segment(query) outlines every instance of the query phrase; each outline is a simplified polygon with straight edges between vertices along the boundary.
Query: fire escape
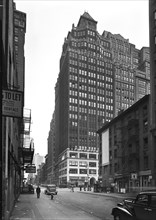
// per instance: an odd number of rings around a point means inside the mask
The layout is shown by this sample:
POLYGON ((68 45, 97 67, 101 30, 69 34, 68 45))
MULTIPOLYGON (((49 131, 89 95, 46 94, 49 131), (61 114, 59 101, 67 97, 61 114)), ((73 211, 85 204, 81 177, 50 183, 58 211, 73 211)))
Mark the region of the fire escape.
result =
POLYGON ((131 173, 135 172, 135 173, 139 171, 139 124, 138 119, 132 119, 130 120, 129 120, 128 124, 123 126, 123 127, 118 128, 117 130, 119 130, 118 133, 117 137, 118 137, 117 141, 118 151, 117 156, 120 169, 116 172, 115 176, 122 177, 130 176, 131 173))
POLYGON ((21 163, 23 166, 23 168, 28 165, 33 163, 32 162, 34 153, 34 146, 33 141, 30 137, 31 120, 31 110, 29 109, 24 109, 24 113, 21 125, 21 146, 19 154, 20 154, 21 163))

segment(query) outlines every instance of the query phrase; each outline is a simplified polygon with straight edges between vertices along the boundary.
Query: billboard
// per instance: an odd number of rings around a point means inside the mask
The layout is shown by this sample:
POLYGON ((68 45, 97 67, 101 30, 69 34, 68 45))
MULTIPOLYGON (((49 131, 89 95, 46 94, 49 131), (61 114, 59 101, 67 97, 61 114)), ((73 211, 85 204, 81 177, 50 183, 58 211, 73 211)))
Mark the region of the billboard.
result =
POLYGON ((23 92, 21 92, 13 90, 4 90, 3 88, 2 93, 2 115, 4 116, 11 117, 15 118, 13 117, 22 118, 23 116, 23 92))
POLYGON ((109 164, 109 129, 106 130, 106 131, 102 133, 102 165, 106 165, 109 164))

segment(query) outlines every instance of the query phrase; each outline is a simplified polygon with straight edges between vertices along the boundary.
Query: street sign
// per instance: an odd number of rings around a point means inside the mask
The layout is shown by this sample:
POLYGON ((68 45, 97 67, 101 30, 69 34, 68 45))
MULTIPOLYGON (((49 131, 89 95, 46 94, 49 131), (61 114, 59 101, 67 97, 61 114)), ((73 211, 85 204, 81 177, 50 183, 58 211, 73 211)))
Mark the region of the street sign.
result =
POLYGON ((23 116, 23 93, 18 91, 12 90, 3 89, 2 102, 2 115, 4 116, 16 118, 22 118, 23 116))

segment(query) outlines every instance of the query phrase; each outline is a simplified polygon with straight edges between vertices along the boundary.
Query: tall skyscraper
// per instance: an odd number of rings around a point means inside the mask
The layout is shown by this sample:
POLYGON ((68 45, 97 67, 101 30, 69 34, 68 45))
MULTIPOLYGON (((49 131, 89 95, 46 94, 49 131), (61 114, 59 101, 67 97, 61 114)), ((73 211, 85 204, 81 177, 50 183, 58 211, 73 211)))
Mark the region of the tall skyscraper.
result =
MULTIPOLYGON (((114 35, 109 32, 104 31, 102 35, 99 34, 97 30, 97 23, 86 11, 80 18, 76 27, 73 25, 71 30, 68 34, 64 41, 61 58, 60 59, 60 71, 55 89, 55 154, 58 159, 58 168, 57 170, 59 182, 61 178, 59 175, 60 171, 59 165, 63 159, 59 157, 65 150, 79 152, 77 156, 72 158, 79 162, 89 160, 89 156, 87 152, 96 153, 94 158, 96 161, 98 151, 99 143, 97 131, 105 122, 109 121, 118 114, 120 110, 126 109, 136 101, 136 70, 139 66, 140 58, 140 52, 135 46, 118 34, 114 35), (87 153, 86 157, 79 158, 82 152, 87 153)), ((76 163, 75 168, 78 169, 74 171, 77 176, 81 176, 79 163, 76 163)), ((70 174, 68 177, 68 169, 66 169, 63 178, 65 183, 70 179, 70 174)), ((145 84, 149 83, 146 76, 147 74, 141 70, 143 77, 145 84)), ((89 168, 89 174, 91 173, 89 163, 85 166, 89 168)), ((70 159, 70 154, 68 156, 70 159)))
POLYGON ((36 168, 36 172, 37 174, 37 170, 41 164, 45 162, 45 157, 40 155, 41 154, 37 153, 34 155, 33 162, 35 164, 36 168))

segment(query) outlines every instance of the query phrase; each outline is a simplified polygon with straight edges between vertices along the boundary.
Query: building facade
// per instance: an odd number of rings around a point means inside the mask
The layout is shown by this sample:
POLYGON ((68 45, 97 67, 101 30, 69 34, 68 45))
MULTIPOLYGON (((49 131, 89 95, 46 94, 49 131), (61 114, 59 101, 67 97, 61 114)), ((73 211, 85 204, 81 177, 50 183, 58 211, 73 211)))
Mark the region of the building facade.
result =
POLYGON ((55 153, 55 114, 54 112, 50 125, 50 129, 47 141, 48 147, 48 151, 47 166, 47 170, 48 168, 47 173, 48 173, 47 182, 49 184, 56 184, 55 171, 54 173, 55 163, 55 158, 56 160, 55 153))
POLYGON ((2 159, 2 194, 1 198, 3 207, 2 208, 2 219, 8 220, 17 199, 21 191, 22 184, 23 182, 25 165, 31 163, 33 156, 34 148, 33 144, 29 138, 28 146, 25 146, 25 135, 29 136, 30 132, 31 116, 25 115, 24 106, 24 95, 25 89, 24 85, 25 67, 25 59, 24 50, 26 27, 26 14, 22 12, 16 10, 16 5, 12 0, 8 1, 1 0, 0 3, 0 10, 1 14, 0 19, 2 30, 2 58, 3 62, 1 67, 2 85, 2 90, 3 94, 2 101, 2 159), (26 129, 26 124, 28 124, 28 129, 26 129), (8 107, 8 103, 10 104, 8 107))
POLYGON ((59 186, 71 186, 69 185, 73 184, 76 186, 93 186, 96 182, 98 179, 98 168, 99 170, 98 161, 98 153, 93 151, 71 150, 68 148, 60 154, 58 162, 59 170, 59 186))
POLYGON ((37 174, 37 169, 39 169, 39 166, 43 163, 45 162, 45 156, 41 156, 39 153, 35 153, 33 159, 33 163, 35 164, 36 168, 36 172, 37 174))
MULTIPOLYGON (((137 69, 141 63, 140 61, 141 51, 135 48, 136 47, 120 35, 115 35, 105 31, 101 36, 97 30, 97 23, 86 11, 79 19, 77 26, 72 25, 72 29, 68 34, 64 41, 62 49, 62 54, 60 60, 60 70, 55 88, 55 127, 54 131, 55 139, 55 151, 56 161, 58 161, 59 155, 66 149, 82 151, 98 152, 99 144, 99 140, 96 131, 107 121, 109 121, 117 115, 122 110, 126 109, 137 101, 138 97, 136 97, 136 83, 139 90, 142 85, 138 79, 137 69)), ((141 79, 148 88, 149 80, 146 72, 140 70, 143 76, 141 79)), ((59 166, 56 162, 55 171, 57 182, 59 181, 59 166)), ((143 93, 148 94, 147 89, 143 93)), ((145 60, 143 56, 142 61, 145 60)))
POLYGON ((127 192, 144 190, 150 187, 150 188, 155 187, 156 182, 154 165, 153 148, 150 136, 151 136, 150 127, 150 96, 146 95, 141 99, 110 122, 103 126, 98 132, 100 136, 100 144, 99 161, 100 165, 99 174, 102 178, 102 182, 104 187, 112 187, 115 191, 120 192, 127 192))
POLYGON ((156 152, 156 3, 154 0, 150 0, 149 3, 149 25, 150 43, 150 65, 151 71, 150 75, 151 87, 151 100, 150 104, 151 108, 151 114, 150 118, 151 118, 150 122, 151 130, 151 138, 153 149, 152 147, 153 158, 155 162, 154 161, 153 169, 155 169, 155 179, 156 177, 156 156, 155 158, 156 152))

